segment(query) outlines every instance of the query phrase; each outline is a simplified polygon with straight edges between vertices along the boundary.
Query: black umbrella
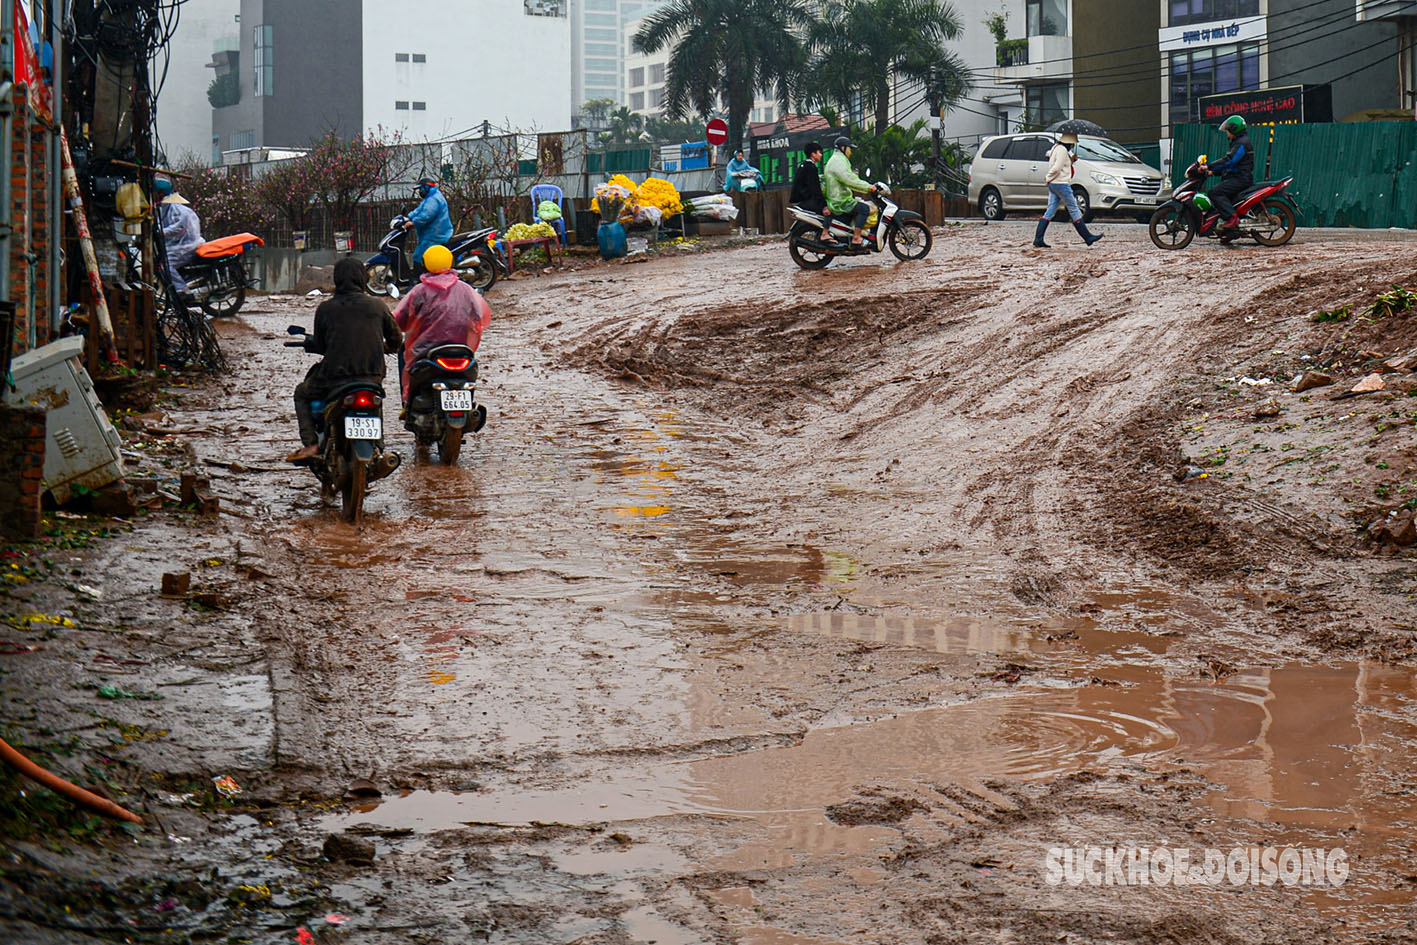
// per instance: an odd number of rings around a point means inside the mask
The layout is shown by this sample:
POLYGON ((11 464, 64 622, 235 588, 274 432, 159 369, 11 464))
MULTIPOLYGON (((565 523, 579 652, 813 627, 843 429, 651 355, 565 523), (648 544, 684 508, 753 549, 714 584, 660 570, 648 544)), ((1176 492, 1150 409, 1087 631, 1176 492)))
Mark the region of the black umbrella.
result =
POLYGON ((1057 121, 1049 125, 1046 130, 1058 133, 1069 133, 1079 135, 1091 135, 1099 137, 1106 137, 1107 133, 1101 126, 1089 120, 1073 118, 1057 121))

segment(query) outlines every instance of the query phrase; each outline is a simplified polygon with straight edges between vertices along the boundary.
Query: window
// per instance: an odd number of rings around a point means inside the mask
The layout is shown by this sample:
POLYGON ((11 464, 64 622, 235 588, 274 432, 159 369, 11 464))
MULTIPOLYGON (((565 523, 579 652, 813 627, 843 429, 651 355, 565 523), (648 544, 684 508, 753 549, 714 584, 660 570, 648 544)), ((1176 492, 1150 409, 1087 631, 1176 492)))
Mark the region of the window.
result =
POLYGON ((1256 16, 1260 13, 1259 0, 1169 0, 1169 26, 1180 26, 1195 23, 1206 23, 1214 20, 1256 16))
POLYGON ((613 43, 585 43, 583 46, 583 55, 590 56, 600 56, 619 57, 619 47, 613 43))
POLYGON ((420 101, 412 101, 412 110, 421 111, 426 111, 426 102, 420 101))
POLYGON ((1029 126, 1037 127, 1046 125, 1056 120, 1067 117, 1069 95, 1067 82, 1054 84, 1036 85, 1027 87, 1025 100, 1026 108, 1026 120, 1029 126))
POLYGON ((649 108, 662 108, 664 104, 664 88, 652 88, 649 93, 649 108))
POLYGON ((618 8, 616 0, 586 0, 585 9, 592 11, 614 11, 618 8))
POLYGON ((662 63, 655 63, 650 65, 649 70, 649 80, 651 84, 662 84, 665 82, 666 68, 666 64, 662 63))
POLYGON ((1027 20, 1027 36, 1059 36, 1068 35, 1067 0, 1027 0, 1026 14, 1027 20))
POLYGON ((619 19, 617 15, 612 13, 585 13, 584 19, 587 26, 591 26, 610 27, 614 28, 619 26, 619 19))
POLYGON ((587 28, 583 30, 583 37, 585 42, 606 42, 613 43, 618 41, 619 37, 617 31, 613 29, 603 28, 587 28))
POLYGON ((273 27, 269 25, 261 25, 253 28, 253 82, 254 94, 259 97, 273 96, 273 27))
POLYGON ((409 62, 410 58, 409 53, 395 53, 395 61, 404 63, 409 62))
POLYGON ((618 72, 619 64, 616 59, 590 58, 584 59, 584 67, 589 72, 593 71, 600 72, 614 73, 618 72))
POLYGON ((412 63, 426 63, 427 59, 426 54, 412 54, 412 63))
POLYGON ((629 85, 632 87, 641 87, 645 85, 644 78, 645 71, 642 67, 629 70, 629 85))
POLYGON ((409 102, 404 100, 397 100, 395 103, 395 110, 409 110, 409 102))
POLYGON ((1010 143, 1010 138, 999 138, 990 142, 984 149, 980 156, 984 159, 991 160, 1002 159, 1010 143))
POLYGON ((644 109, 645 95, 643 92, 635 92, 630 94, 630 109, 633 111, 640 111, 644 109))
POLYGON ((254 143, 255 139, 254 130, 245 130, 237 132, 232 132, 229 137, 229 150, 237 150, 250 148, 254 147, 254 143))
POLYGON ((1212 47, 1200 50, 1171 52, 1169 59, 1170 123, 1174 125, 1197 121, 1200 114, 1200 98, 1207 95, 1257 88, 1259 83, 1259 43, 1212 47))
POLYGON ((1010 141, 1004 159, 1022 161, 1041 161, 1047 159, 1047 155, 1051 142, 1044 138, 1037 136, 1026 136, 1014 138, 1010 141))

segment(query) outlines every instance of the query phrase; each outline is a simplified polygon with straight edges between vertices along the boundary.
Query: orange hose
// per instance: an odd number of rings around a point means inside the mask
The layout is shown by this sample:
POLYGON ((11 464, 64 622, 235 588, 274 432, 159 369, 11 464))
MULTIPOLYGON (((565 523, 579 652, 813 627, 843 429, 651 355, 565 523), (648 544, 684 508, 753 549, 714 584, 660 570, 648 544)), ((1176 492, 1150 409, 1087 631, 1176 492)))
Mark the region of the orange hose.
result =
POLYGON ((75 785, 38 766, 0 738, 0 757, 29 778, 97 812, 113 818, 143 824, 141 817, 113 802, 75 785))

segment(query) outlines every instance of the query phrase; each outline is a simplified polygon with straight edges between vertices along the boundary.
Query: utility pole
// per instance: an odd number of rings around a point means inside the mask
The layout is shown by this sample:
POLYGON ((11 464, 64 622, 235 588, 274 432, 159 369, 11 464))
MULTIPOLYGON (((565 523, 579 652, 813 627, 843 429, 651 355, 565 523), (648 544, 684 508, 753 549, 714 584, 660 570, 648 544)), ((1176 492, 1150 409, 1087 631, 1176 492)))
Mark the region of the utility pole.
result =
POLYGON ((943 109, 936 101, 931 100, 931 131, 933 160, 932 165, 932 178, 934 186, 937 191, 941 189, 942 181, 941 165, 942 151, 942 137, 943 109))

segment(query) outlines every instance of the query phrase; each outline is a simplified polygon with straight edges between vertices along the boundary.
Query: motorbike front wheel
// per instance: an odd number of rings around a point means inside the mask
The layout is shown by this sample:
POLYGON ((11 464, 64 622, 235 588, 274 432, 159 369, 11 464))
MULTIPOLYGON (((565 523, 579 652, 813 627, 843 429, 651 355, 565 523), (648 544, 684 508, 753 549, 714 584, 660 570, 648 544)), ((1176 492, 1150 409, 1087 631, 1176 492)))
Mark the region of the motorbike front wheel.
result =
POLYGON ((792 234, 788 240, 788 247, 791 258, 799 267, 805 270, 821 270, 830 264, 833 258, 832 254, 822 252, 800 244, 798 234, 792 234))
POLYGON ((479 255, 471 265, 460 266, 458 272, 460 277, 474 288, 484 293, 492 287, 497 277, 496 267, 490 259, 483 255, 479 255))
POLYGON ((348 523, 358 525, 362 514, 362 507, 367 490, 368 474, 367 464, 363 461, 355 459, 349 463, 349 476, 342 492, 342 517, 348 523))
POLYGON ((1261 245, 1273 247, 1284 245, 1292 238, 1297 226, 1297 219, 1291 206, 1284 199, 1270 198, 1264 201, 1260 209, 1261 217, 1259 229, 1251 230, 1250 235, 1261 245))
POLYGON ((209 315, 213 317, 224 317, 236 315, 244 304, 246 289, 245 284, 239 284, 233 288, 218 288, 201 301, 201 308, 209 315))
POLYGON ((1151 217, 1148 227, 1151 240, 1156 247, 1167 250, 1177 250, 1185 248, 1193 240, 1195 233, 1189 217, 1183 208, 1175 204, 1161 206, 1151 217))
POLYGON ((371 295, 385 296, 390 293, 391 281, 391 273, 388 264, 378 263, 368 266, 367 271, 367 281, 366 288, 371 295))
POLYGON ((922 259, 928 254, 932 246, 933 239, 930 229, 920 220, 906 220, 893 229, 888 236, 889 247, 894 255, 902 261, 910 261, 922 259))

